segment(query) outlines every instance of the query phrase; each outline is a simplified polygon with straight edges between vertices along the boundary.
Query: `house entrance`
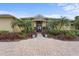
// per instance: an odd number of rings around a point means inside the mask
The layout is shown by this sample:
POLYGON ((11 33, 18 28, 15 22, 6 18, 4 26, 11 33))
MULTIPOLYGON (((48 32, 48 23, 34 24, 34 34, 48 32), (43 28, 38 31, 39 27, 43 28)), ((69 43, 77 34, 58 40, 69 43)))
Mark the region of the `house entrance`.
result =
POLYGON ((37 21, 36 24, 36 30, 37 32, 41 32, 42 30, 42 22, 41 21, 37 21))

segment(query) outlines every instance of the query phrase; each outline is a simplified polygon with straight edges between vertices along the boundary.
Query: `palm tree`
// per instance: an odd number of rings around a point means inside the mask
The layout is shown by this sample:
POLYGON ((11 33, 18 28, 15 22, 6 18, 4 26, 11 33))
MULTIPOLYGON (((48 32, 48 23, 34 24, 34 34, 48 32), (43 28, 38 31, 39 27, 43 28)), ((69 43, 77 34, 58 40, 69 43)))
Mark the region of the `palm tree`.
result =
POLYGON ((62 27, 65 26, 70 26, 68 18, 67 20, 66 17, 61 17, 61 19, 59 21, 59 25, 60 29, 59 27, 60 31, 62 27))
POLYGON ((53 30, 53 29, 57 30, 58 22, 59 24, 58 20, 48 20, 47 25, 47 26, 49 30, 53 30))
POLYGON ((20 30, 24 32, 25 33, 31 32, 33 29, 32 22, 33 21, 29 20, 17 19, 17 20, 12 22, 12 27, 15 28, 13 27, 18 26, 20 30))
POLYGON ((31 25, 33 25, 31 20, 23 20, 19 21, 21 22, 20 26, 22 27, 24 32, 27 33, 32 31, 33 30, 33 26, 31 25))
POLYGON ((47 26, 49 30, 54 30, 52 29, 56 30, 60 30, 64 28, 64 26, 67 27, 69 26, 70 28, 70 23, 68 19, 65 18, 67 17, 61 17, 61 19, 53 20, 48 20, 47 25, 47 26))
MULTIPOLYGON (((16 26, 20 29, 18 30, 21 30, 19 26, 21 24, 20 19, 17 19, 11 23, 13 24, 11 25, 14 30, 16 26)), ((17 30, 17 29, 16 28, 16 30, 17 30)))
POLYGON ((75 27, 75 28, 79 30, 79 16, 76 16, 75 19, 74 23, 75 27))

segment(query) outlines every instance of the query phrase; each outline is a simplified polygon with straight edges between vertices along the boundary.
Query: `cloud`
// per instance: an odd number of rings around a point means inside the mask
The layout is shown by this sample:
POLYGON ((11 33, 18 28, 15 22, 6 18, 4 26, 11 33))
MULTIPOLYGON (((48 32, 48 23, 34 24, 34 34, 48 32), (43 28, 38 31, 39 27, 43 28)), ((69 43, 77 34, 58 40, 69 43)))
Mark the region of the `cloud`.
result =
POLYGON ((51 15, 44 15, 45 17, 56 18, 60 18, 62 17, 60 16, 65 17, 70 20, 74 20, 74 15, 72 18, 71 15, 63 15, 63 16, 59 14, 53 14, 51 15))
MULTIPOLYGON (((35 15, 23 14, 18 14, 7 11, 0 11, 0 14, 10 14, 18 18, 29 17, 33 17, 37 15, 35 15)), ((46 17, 57 18, 61 18, 62 15, 58 14, 54 14, 48 15, 44 14, 42 15, 46 17)), ((63 17, 65 17, 69 19, 73 19, 74 18, 69 15, 63 15, 63 17)))
POLYGON ((9 14, 14 16, 17 17, 16 13, 7 11, 4 11, 0 10, 0 14, 9 14))
POLYGON ((63 6, 61 7, 68 5, 68 3, 60 3, 56 5, 61 6, 63 6))
POLYGON ((6 11, 0 11, 0 14, 13 14, 13 13, 6 11))
POLYGON ((26 15, 15 15, 19 18, 23 18, 30 17, 34 17, 34 15, 24 14, 26 15))
POLYGON ((79 15, 79 3, 60 3, 62 4, 57 4, 58 7, 59 5, 60 9, 61 7, 64 12, 64 15, 67 15, 68 18, 73 19, 74 19, 74 17, 79 15))
POLYGON ((56 18, 60 18, 62 16, 58 14, 53 14, 51 15, 43 15, 46 17, 56 18))
POLYGON ((79 3, 66 3, 68 4, 63 3, 65 4, 58 4, 58 6, 59 6, 65 11, 69 13, 75 13, 73 14, 78 13, 79 13, 79 3))
POLYGON ((1 11, 0 9, 0 14, 9 14, 14 16, 18 18, 23 17, 31 17, 28 15, 17 14, 13 12, 5 11, 1 11))

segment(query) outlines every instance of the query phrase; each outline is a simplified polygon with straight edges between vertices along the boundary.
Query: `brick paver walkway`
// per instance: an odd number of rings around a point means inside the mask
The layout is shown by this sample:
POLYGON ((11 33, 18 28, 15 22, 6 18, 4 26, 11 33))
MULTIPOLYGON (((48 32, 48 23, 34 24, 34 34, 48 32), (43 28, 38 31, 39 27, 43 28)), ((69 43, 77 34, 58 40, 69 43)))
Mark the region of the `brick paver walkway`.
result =
POLYGON ((57 40, 50 38, 52 39, 45 38, 40 34, 38 34, 37 38, 30 39, 26 40, 23 40, 15 42, 0 42, 0 55, 10 55, 14 56, 15 55, 20 55, 20 56, 24 55, 29 56, 29 55, 34 56, 38 56, 36 55, 41 56, 47 56, 45 55, 49 56, 53 56, 56 55, 54 56, 62 55, 60 56, 67 55, 65 56, 69 55, 67 56, 72 55, 79 55, 79 41, 63 41, 57 40))
POLYGON ((42 37, 44 36, 40 33, 37 33, 37 37, 35 38, 33 38, 33 40, 35 39, 38 40, 42 40, 40 39, 44 40, 48 38, 42 37))

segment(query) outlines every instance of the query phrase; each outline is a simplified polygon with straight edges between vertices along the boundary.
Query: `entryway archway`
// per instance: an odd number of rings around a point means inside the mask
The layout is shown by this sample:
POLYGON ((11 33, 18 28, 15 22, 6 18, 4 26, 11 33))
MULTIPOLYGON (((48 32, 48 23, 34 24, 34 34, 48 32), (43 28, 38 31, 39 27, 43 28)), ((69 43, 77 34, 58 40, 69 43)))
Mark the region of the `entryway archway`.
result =
POLYGON ((36 30, 37 32, 41 32, 42 30, 42 21, 36 21, 36 30))

